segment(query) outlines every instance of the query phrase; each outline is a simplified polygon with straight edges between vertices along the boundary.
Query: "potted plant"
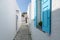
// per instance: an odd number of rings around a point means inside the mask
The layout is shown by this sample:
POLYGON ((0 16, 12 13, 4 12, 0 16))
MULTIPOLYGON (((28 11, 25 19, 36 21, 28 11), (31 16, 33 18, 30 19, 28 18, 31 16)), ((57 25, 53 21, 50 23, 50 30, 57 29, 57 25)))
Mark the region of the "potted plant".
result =
POLYGON ((40 20, 39 25, 42 31, 42 20, 41 22, 40 20))

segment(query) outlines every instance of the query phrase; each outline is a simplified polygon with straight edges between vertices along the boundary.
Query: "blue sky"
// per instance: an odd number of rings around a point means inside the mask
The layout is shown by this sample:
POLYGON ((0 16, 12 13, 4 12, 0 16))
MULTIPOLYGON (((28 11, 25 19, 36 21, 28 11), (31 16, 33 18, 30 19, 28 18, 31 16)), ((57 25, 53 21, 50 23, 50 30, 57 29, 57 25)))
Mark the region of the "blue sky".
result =
POLYGON ((22 12, 26 12, 28 7, 28 4, 32 1, 30 0, 16 0, 18 4, 21 11, 22 12))

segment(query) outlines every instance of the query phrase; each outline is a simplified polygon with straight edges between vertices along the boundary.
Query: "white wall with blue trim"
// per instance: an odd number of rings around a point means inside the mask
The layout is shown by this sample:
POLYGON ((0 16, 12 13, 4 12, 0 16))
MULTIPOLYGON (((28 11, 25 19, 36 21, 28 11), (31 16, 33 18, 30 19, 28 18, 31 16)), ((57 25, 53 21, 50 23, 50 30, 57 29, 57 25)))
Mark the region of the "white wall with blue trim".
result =
MULTIPOLYGON (((33 40, 60 40, 60 30, 59 32, 60 28, 60 0, 52 0, 51 4, 52 2, 52 7, 51 20, 51 33, 50 37, 48 33, 45 33, 41 31, 35 27, 34 26, 34 20, 31 21, 30 28, 32 39, 33 40)), ((33 4, 34 5, 32 2, 31 5, 33 4)), ((31 12, 34 13, 34 11, 31 12)), ((32 8, 31 10, 33 10, 32 8)), ((32 1, 33 1, 34 0, 32 0, 32 1)), ((37 1, 38 1, 39 0, 37 0, 37 1)), ((33 7, 34 7, 34 6, 33 5, 33 7)))

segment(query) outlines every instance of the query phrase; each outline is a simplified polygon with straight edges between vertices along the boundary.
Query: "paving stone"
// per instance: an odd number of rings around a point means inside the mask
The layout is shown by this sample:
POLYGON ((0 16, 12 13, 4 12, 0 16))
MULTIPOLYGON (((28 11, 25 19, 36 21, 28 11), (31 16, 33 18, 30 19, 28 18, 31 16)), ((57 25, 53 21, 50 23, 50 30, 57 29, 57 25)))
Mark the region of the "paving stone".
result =
POLYGON ((15 38, 13 39, 18 40, 33 40, 31 38, 31 34, 29 30, 29 26, 27 25, 22 25, 19 30, 18 33, 17 33, 15 38))

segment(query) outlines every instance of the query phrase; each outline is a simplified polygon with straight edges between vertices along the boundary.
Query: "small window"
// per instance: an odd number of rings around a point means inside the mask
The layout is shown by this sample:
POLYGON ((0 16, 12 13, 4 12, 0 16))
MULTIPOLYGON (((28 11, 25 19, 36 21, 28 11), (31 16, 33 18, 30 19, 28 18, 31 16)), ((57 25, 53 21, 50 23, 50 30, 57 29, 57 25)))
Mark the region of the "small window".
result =
POLYGON ((19 13, 19 10, 16 10, 17 13, 19 13))

